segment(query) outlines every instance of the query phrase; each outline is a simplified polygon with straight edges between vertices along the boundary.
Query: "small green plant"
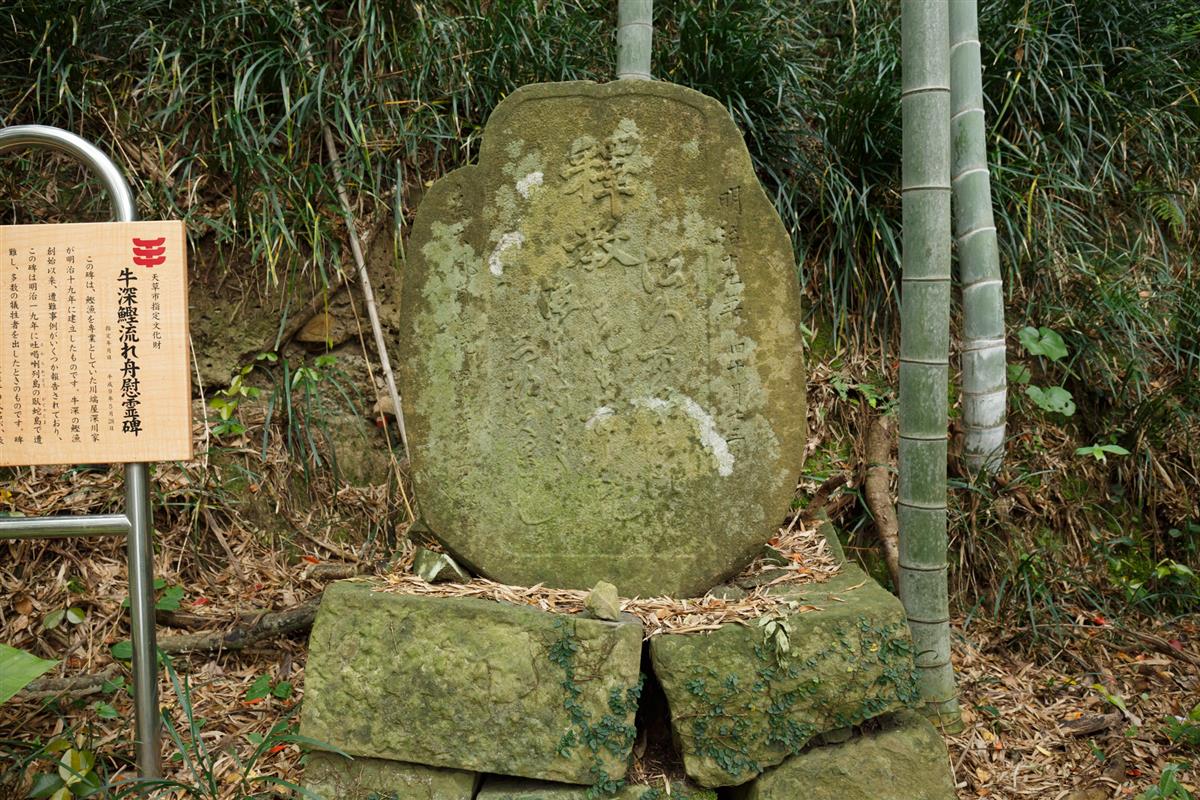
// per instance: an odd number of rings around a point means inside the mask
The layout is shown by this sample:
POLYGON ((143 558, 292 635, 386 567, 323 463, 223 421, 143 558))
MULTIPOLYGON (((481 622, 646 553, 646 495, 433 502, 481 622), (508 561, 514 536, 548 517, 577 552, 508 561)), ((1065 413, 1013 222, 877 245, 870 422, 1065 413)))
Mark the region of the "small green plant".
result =
POLYGON ((64 621, 71 625, 78 625, 82 623, 86 617, 86 612, 82 609, 76 606, 57 609, 46 614, 41 623, 41 627, 43 631, 52 630, 61 626, 64 621))
POLYGON ((1092 689, 1103 697, 1105 701, 1117 708, 1125 715, 1130 715, 1127 705, 1123 697, 1117 694, 1109 692, 1107 688, 1100 683, 1092 684, 1092 689))
POLYGON ((1191 567, 1170 557, 1157 557, 1150 538, 1139 534, 1119 537, 1108 542, 1108 552, 1106 556, 1109 573, 1124 590, 1130 603, 1140 603, 1155 599, 1169 599, 1172 604, 1187 608, 1194 607, 1200 600, 1200 578, 1191 567))
MULTIPOLYGON (((1062 386, 1043 386, 1032 384, 1032 373, 1027 366, 1015 364, 1008 367, 1008 377, 1012 383, 1025 386, 1025 393, 1038 407, 1047 412, 1061 414, 1068 417, 1074 414, 1076 407, 1073 397, 1069 391, 1062 386)), ((1069 352, 1060 334, 1047 327, 1036 328, 1028 326, 1020 330, 1017 336, 1027 354, 1044 359, 1052 364, 1060 361, 1067 356, 1069 352)))
POLYGON ((1060 334, 1053 330, 1045 327, 1035 328, 1027 325, 1017 335, 1027 353, 1032 355, 1044 357, 1055 363, 1067 356, 1069 352, 1060 334))
POLYGON ((66 737, 60 736, 51 740, 41 751, 42 757, 51 757, 55 759, 50 769, 36 774, 33 779, 33 785, 28 794, 28 798, 46 798, 50 800, 70 800, 74 798, 84 798, 99 794, 103 788, 103 782, 96 772, 96 757, 93 751, 66 737))
POLYGON ((1139 180, 1134 185, 1134 190, 1142 195, 1146 207, 1157 221, 1167 226, 1171 233, 1177 237, 1181 236, 1187 228, 1187 217, 1181 201, 1183 197, 1182 193, 1176 193, 1156 186, 1145 180, 1139 180))
POLYGON ((1152 787, 1139 795, 1138 800, 1195 800, 1195 796, 1181 781, 1179 773, 1188 768, 1188 764, 1174 763, 1164 768, 1157 786, 1152 787))
MULTIPOLYGON (((165 579, 157 577, 154 581, 154 587, 157 593, 155 608, 159 611, 178 611, 186 592, 183 586, 169 585, 165 579)), ((122 608, 129 608, 129 598, 127 595, 122 602, 122 608)))
POLYGON ((894 392, 887 388, 881 389, 874 384, 862 382, 851 382, 842 374, 831 376, 830 382, 841 400, 849 400, 852 392, 858 395, 872 408, 887 411, 895 405, 896 399, 894 392))
POLYGON ((41 659, 31 654, 0 643, 0 704, 5 702, 34 680, 55 666, 59 662, 41 659))
MULTIPOLYGON (((108 695, 110 699, 119 693, 132 697, 132 689, 122 674, 104 682, 100 686, 102 694, 108 695)), ((100 719, 116 719, 120 714, 113 704, 105 700, 99 700, 92 703, 91 708, 100 719)))
POLYGON ((178 726, 165 710, 163 719, 167 733, 174 745, 175 752, 172 759, 183 764, 187 776, 185 780, 163 779, 141 779, 124 784, 112 794, 112 800, 161 796, 176 791, 195 800, 217 800, 228 796, 230 784, 240 799, 277 797, 281 788, 315 800, 321 799, 299 786, 274 776, 259 774, 255 767, 265 756, 291 744, 305 745, 345 755, 328 744, 295 734, 291 717, 295 709, 274 725, 267 734, 248 738, 254 749, 248 758, 242 760, 235 751, 231 753, 238 771, 231 776, 218 775, 217 761, 229 751, 213 752, 206 743, 200 731, 206 721, 196 716, 192 702, 190 684, 186 676, 180 677, 175 670, 170 658, 160 653, 160 660, 164 665, 178 701, 183 723, 178 726))
MULTIPOLYGON (((277 410, 282 411, 281 418, 285 446, 294 459, 300 462, 306 481, 312 477, 311 468, 325 466, 327 462, 336 478, 339 474, 336 454, 325 428, 325 420, 329 409, 326 388, 332 389, 352 412, 359 413, 359 409, 339 379, 344 376, 337 364, 336 355, 324 354, 314 358, 311 365, 304 363, 295 368, 286 358, 281 364, 281 375, 268 401, 266 411, 268 423, 273 420, 277 410), (328 446, 324 458, 317 444, 317 432, 323 436, 328 446)), ((265 456, 271 425, 264 425, 262 449, 265 456)))
POLYGON ((637 730, 629 721, 635 713, 642 692, 644 677, 640 675, 637 683, 623 691, 618 687, 612 688, 608 698, 608 711, 596 722, 592 722, 590 713, 579 701, 584 689, 576 681, 576 660, 581 648, 573 620, 563 617, 555 620, 556 639, 549 644, 546 653, 548 660, 562 671, 561 685, 566 695, 562 706, 567 710, 571 724, 559 741, 556 751, 559 756, 569 759, 576 747, 583 746, 593 755, 590 771, 594 781, 585 794, 588 800, 614 796, 625 786, 624 778, 611 778, 602 758, 604 751, 616 758, 626 754, 636 738, 637 730))
POLYGON ((1177 745, 1192 748, 1200 748, 1200 704, 1197 704, 1186 717, 1168 716, 1164 721, 1166 734, 1171 741, 1177 745))
POLYGON ((247 427, 236 417, 242 399, 259 399, 262 390, 246 383, 248 377, 261 362, 274 363, 279 358, 273 353, 264 352, 257 356, 254 363, 242 366, 231 379, 229 386, 218 391, 215 396, 208 401, 208 405, 218 414, 212 429, 213 436, 237 436, 245 433, 247 427))
POLYGON ((1103 463, 1107 461, 1107 455, 1130 455, 1130 451, 1119 445, 1113 444, 1093 444, 1088 446, 1077 448, 1074 454, 1082 456, 1090 456, 1103 463))
MULTIPOLYGON (((1105 544, 1103 553, 1111 579, 1124 590, 1128 602, 1139 604, 1154 601, 1166 602, 1169 606, 1190 610, 1200 604, 1200 578, 1190 566, 1170 556, 1165 556, 1155 543, 1153 538, 1140 531, 1110 539, 1105 544)), ((1186 527, 1187 534, 1174 529, 1167 535, 1172 539, 1185 540, 1189 536, 1194 536, 1196 525, 1190 522, 1186 527)), ((1195 557, 1188 541, 1181 552, 1173 554, 1182 557, 1195 557)))
POLYGON ((281 700, 288 700, 291 696, 293 687, 289 681, 272 682, 269 675, 264 674, 257 677, 245 694, 245 700, 249 702, 259 701, 269 696, 273 696, 281 700))

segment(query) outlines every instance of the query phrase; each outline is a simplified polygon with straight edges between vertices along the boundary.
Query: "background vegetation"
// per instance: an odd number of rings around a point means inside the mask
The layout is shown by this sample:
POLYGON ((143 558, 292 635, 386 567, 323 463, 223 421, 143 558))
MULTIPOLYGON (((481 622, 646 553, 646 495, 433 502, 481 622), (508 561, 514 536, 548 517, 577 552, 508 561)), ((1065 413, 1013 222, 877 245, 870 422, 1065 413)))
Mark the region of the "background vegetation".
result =
MULTIPOLYGON (((1179 641, 1145 636, 1117 619, 1166 624, 1200 608, 1200 29, 1200 7, 1188 0, 980 0, 980 27, 997 222, 1008 302, 1011 403, 1009 459, 997 480, 970 481, 952 458, 951 526, 956 606, 979 649, 963 647, 960 669, 979 727, 1021 741, 1013 709, 1031 704, 1004 683, 1023 666, 1017 651, 1048 639, 1073 645, 1043 650, 1075 670, 1084 638, 1099 630, 1170 653, 1179 641), (986 641, 1003 644, 1001 660, 980 665, 986 641), (999 631, 981 625, 986 617, 1006 620, 999 631)), ((426 186, 446 171, 475 159, 486 115, 513 88, 534 81, 612 78, 616 5, 608 0, 491 0, 276 2, 272 0, 9 0, 0 11, 0 124, 56 124, 103 144, 126 169, 145 215, 186 219, 196 276, 276 310, 280 332, 312 294, 340 284, 347 260, 345 232, 320 128, 328 124, 340 146, 360 228, 404 232, 426 186)), ((810 404, 818 447, 808 460, 807 490, 841 473, 852 479, 828 505, 862 559, 875 566, 873 520, 857 488, 865 465, 863 434, 894 402, 900 231, 899 4, 891 0, 693 0, 656 4, 655 74, 719 98, 742 127, 761 178, 793 236, 812 340, 810 404)), ((158 476, 162 512, 205 567, 232 571, 216 581, 278 588, 275 607, 312 588, 294 573, 295 541, 226 542, 239 514, 269 527, 304 504, 274 500, 296 490, 295 461, 344 507, 349 496, 321 467, 315 431, 290 404, 279 435, 268 444, 271 410, 300 391, 301 408, 343 406, 342 374, 331 359, 289 371, 286 354, 253 352, 224 385, 207 386, 215 464, 237 478, 213 483, 208 458, 187 477, 175 466, 158 476), (247 578, 234 552, 247 564, 285 577, 247 578), (261 389, 269 413, 246 411, 261 389)), ((0 163, 1 222, 107 218, 106 204, 75 167, 53 156, 27 155, 0 163)), ((405 509, 399 485, 357 495, 372 540, 387 540, 405 509)), ((1061 693, 1127 710, 1111 674, 1089 689, 1040 665, 1051 709, 1061 693)), ((1124 734, 1142 752, 1155 740, 1169 755, 1196 752, 1196 717, 1173 716, 1163 731, 1124 734)), ((259 703, 263 664, 246 660, 237 670, 240 702, 259 703)), ((970 782, 991 786, 986 757, 965 744, 970 782)), ((100 498, 81 510, 109 510, 119 493, 97 482, 100 498)), ((1150 796, 1179 797, 1169 767, 1150 796)), ((1055 718, 1031 722, 1024 740, 1040 743, 1055 718)), ((99 559, 117 593, 120 552, 99 559)), ((175 724, 196 734, 186 692, 175 724)), ((105 687, 99 713, 106 720, 121 691, 105 687)), ((177 557, 172 588, 193 579, 177 557)), ((259 732, 250 762, 274 741, 259 732)), ((1184 715, 1196 700, 1162 702, 1184 715)), ((338 554, 342 545, 321 537, 323 550, 338 554)), ((1120 752, 1120 731, 1103 747, 1120 752)), ((14 499, 0 487, 0 512, 14 499)))
MULTIPOLYGON (((980 22, 996 214, 1008 297, 1012 398, 1010 458, 998 480, 973 483, 956 471, 952 527, 958 606, 970 617, 1019 611, 1033 637, 1070 621, 1067 599, 1095 610, 1186 614, 1200 603, 1200 154, 1200 7, 1183 0, 981 0, 980 22)), ((356 216, 365 228, 391 221, 402 232, 429 181, 475 157, 486 116, 505 94, 528 82, 612 77, 615 4, 604 0, 479 0, 289 3, 260 0, 13 0, 0 15, 0 122, 57 124, 104 144, 126 166, 145 214, 186 219, 198 270, 240 276, 244 290, 272 297, 284 317, 295 297, 338 282, 346 241, 320 127, 328 123, 341 147, 356 216)), ((894 386, 900 238, 899 13, 893 0, 697 0, 658 4, 654 60, 657 75, 724 101, 744 132, 762 180, 793 235, 813 340, 813 407, 821 446, 808 463, 811 486, 843 470, 858 478, 866 419, 890 411, 894 386)), ((0 167, 4 221, 40 221, 68 209, 77 218, 106 216, 105 206, 73 168, 45 156, 29 156, 0 167)), ((853 488, 838 520, 863 549, 874 545, 870 515, 853 488)))
MULTIPOLYGON (((1196 458, 1200 395, 1200 281, 1195 273, 1200 217, 1200 8, 1175 0, 985 0, 980 17, 997 215, 1008 296, 1014 383, 1012 455, 1000 485, 964 486, 957 499, 960 574, 977 597, 1001 598, 1007 585, 1053 568, 1042 562, 1067 548, 1079 556, 1100 555, 1114 584, 1138 602, 1166 592, 1174 602, 1194 602, 1200 508, 1196 458)), ((526 82, 611 77, 613 4, 535 0, 457 0, 435 3, 317 3, 139 0, 128 2, 19 0, 8 5, 0 32, 0 100, 4 124, 39 122, 63 126, 106 144, 124 161, 146 213, 186 218, 194 249, 218 254, 216 270, 236 270, 262 291, 333 283, 345 242, 319 128, 327 122, 341 144, 359 219, 407 223, 426 183, 475 157, 485 116, 506 93, 526 82)), ((722 99, 742 127, 762 178, 794 237, 818 361, 835 374, 838 398, 886 408, 896 332, 899 227, 898 10, 889 0, 792 0, 762 4, 710 1, 658 6, 655 73, 722 99)), ((3 171, 7 219, 34 220, 66 199, 102 215, 104 208, 43 169, 40 184, 18 165, 3 171)), ((852 531, 867 525, 861 510, 844 522, 852 531)))

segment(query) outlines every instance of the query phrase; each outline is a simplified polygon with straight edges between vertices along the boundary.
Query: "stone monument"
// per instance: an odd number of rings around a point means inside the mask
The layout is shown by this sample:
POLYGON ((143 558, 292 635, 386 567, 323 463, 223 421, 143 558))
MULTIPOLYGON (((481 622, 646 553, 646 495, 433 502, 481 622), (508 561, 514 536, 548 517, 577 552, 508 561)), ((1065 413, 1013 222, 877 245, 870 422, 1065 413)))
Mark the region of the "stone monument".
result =
POLYGON ((917 700, 911 641, 899 601, 846 561, 827 525, 832 578, 796 585, 799 553, 763 550, 789 509, 805 449, 806 415, 799 295, 789 237, 755 177, 747 150, 732 120, 717 102, 687 88, 648 81, 528 85, 502 101, 485 128, 479 163, 441 178, 423 200, 410 238, 403 278, 400 376, 420 515, 428 530, 468 571, 511 586, 475 581, 434 586, 418 577, 338 583, 327 589, 310 641, 301 732, 354 759, 319 750, 310 754, 306 788, 331 800, 660 800, 667 795, 715 800, 717 787, 733 787, 748 800, 790 800, 798 796, 920 800, 953 799, 944 745, 920 715, 896 715, 917 700), (657 607, 719 608, 742 601, 747 615, 675 635, 655 634, 657 607), (560 606, 530 598, 535 586, 595 590, 591 595, 559 591, 560 606), (646 750, 663 753, 675 772, 647 778, 646 750), (860 771, 862 756, 887 762, 860 771), (732 584, 715 588, 755 560, 732 584))
POLYGON ((488 122, 478 165, 459 169, 434 184, 418 210, 405 264, 400 369, 420 513, 432 532, 461 561, 485 576, 508 583, 584 588, 606 579, 630 596, 699 594, 747 564, 787 510, 804 456, 806 412, 799 295, 790 239, 755 176, 748 153, 733 120, 717 101, 681 86, 643 80, 602 84, 582 82, 525 86, 501 102, 488 122))

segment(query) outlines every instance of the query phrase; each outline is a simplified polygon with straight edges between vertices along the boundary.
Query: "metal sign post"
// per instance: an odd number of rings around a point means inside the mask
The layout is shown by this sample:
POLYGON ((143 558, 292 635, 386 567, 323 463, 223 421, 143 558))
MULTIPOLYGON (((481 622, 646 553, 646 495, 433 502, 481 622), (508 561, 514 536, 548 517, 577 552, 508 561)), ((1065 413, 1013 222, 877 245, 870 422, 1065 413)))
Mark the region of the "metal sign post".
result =
MULTIPOLYGON (((0 538, 54 538, 123 535, 127 537, 127 557, 130 598, 137 763, 143 778, 158 778, 161 774, 160 751, 160 718, 158 706, 154 594, 151 538, 152 527, 147 464, 131 463, 125 466, 125 514, 31 518, 0 518, 0 538)), ((96 147, 72 133, 48 126, 24 125, 0 129, 0 153, 26 147, 52 150, 72 156, 83 163, 101 180, 108 192, 116 221, 133 222, 137 217, 131 191, 117 166, 96 147)))

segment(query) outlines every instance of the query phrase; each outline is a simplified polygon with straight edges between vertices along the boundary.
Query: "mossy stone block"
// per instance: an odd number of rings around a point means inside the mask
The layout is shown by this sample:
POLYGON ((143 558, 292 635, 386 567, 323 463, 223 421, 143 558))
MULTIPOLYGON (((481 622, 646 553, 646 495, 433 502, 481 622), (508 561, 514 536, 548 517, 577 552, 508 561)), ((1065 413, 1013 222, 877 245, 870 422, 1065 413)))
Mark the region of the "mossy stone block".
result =
POLYGON ((902 800, 955 800, 956 796, 946 745, 931 723, 915 711, 901 711, 883 720, 877 728, 843 744, 813 748, 793 757, 732 793, 731 800, 902 800))
POLYGON ((584 784, 625 775, 635 734, 634 718, 640 687, 641 624, 635 621, 611 622, 552 614, 532 608, 477 599, 413 596, 376 591, 369 582, 343 581, 327 587, 310 639, 301 733, 351 755, 584 784))
POLYGON ((798 604, 794 612, 779 620, 785 624, 787 650, 762 626, 727 625, 705 634, 657 636, 649 643, 653 669, 668 699, 673 733, 689 777, 702 786, 713 787, 743 784, 765 769, 798 752, 817 734, 851 726, 917 702, 911 640, 900 603, 853 565, 844 565, 836 577, 787 596, 798 604))
POLYGON ((388 760, 362 757, 352 759, 333 753, 314 751, 307 756, 303 781, 304 788, 324 800, 472 800, 479 777, 471 772, 418 765, 388 760))
MULTIPOLYGON (((485 779, 475 800, 597 800, 589 795, 589 787, 577 786, 566 784, 496 776, 490 776, 485 779)), ((672 784, 670 796, 662 787, 639 784, 630 784, 624 786, 613 794, 602 794, 598 796, 610 800, 716 800, 716 792, 710 789, 701 789, 693 786, 672 784)))
POLYGON ((398 366, 419 510, 435 535, 471 570, 507 583, 588 589, 600 579, 615 583, 626 596, 698 596, 750 561, 788 510, 805 451, 806 418, 800 299, 790 238, 757 179, 740 132, 721 103, 685 87, 652 81, 542 83, 517 89, 497 106, 484 130, 479 162, 440 178, 421 202, 406 251, 398 366))

